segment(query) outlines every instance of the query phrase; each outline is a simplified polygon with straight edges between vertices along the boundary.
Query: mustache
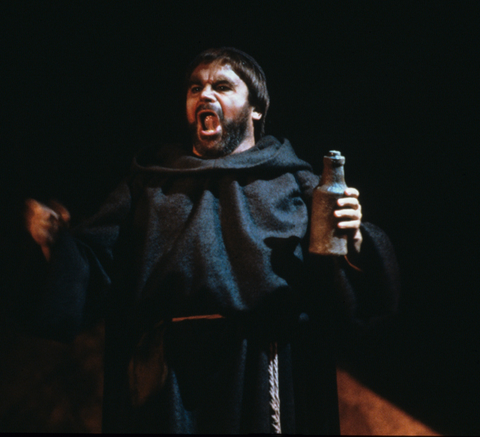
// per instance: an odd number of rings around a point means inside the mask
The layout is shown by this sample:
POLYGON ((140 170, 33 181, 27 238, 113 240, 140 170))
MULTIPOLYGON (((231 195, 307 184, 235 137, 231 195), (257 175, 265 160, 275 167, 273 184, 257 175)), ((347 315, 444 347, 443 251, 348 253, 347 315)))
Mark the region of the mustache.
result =
POLYGON ((200 111, 207 110, 211 111, 217 114, 218 117, 222 122, 223 118, 223 110, 222 112, 221 108, 216 108, 214 105, 206 103, 204 104, 202 104, 197 107, 195 114, 197 116, 200 111))

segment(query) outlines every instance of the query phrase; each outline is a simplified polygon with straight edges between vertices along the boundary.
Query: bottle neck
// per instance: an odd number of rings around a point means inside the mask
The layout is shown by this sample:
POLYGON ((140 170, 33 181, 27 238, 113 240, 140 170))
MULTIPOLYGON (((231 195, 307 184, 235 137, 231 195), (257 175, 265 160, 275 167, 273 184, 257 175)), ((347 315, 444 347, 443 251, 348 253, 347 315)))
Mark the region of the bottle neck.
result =
POLYGON ((324 165, 324 170, 321 179, 321 185, 346 185, 344 175, 344 168, 343 163, 339 165, 325 160, 324 165))

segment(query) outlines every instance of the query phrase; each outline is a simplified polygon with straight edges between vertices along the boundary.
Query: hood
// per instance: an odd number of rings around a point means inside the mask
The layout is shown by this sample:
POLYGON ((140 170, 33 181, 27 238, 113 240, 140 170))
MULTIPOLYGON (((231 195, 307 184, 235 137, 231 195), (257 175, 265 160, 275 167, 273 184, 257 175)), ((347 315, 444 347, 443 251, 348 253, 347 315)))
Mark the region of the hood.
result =
POLYGON ((173 145, 164 146, 157 150, 145 149, 136 156, 132 165, 132 170, 136 172, 150 172, 176 174, 231 171, 235 170, 251 170, 286 171, 311 170, 311 166, 297 157, 289 141, 285 139, 281 141, 272 136, 265 136, 252 148, 247 151, 218 158, 202 158, 194 155, 181 146, 173 145))

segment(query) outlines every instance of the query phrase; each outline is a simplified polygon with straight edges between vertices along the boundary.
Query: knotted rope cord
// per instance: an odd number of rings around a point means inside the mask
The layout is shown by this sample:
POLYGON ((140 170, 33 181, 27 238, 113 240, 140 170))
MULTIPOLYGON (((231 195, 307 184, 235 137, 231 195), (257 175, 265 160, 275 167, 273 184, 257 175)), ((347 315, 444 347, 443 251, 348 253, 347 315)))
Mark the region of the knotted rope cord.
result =
POLYGON ((275 342, 270 345, 269 374, 269 383, 270 387, 269 391, 270 397, 270 404, 272 411, 272 425, 275 434, 281 434, 280 411, 279 381, 278 374, 278 358, 277 343, 275 342))
MULTIPOLYGON (((278 368, 278 356, 277 343, 273 342, 270 346, 269 369, 268 368, 269 376, 269 384, 270 404, 272 412, 271 419, 272 417, 272 426, 275 434, 281 434, 280 409, 279 383, 278 368)), ((171 322, 178 322, 186 320, 207 319, 214 319, 223 318, 223 316, 218 314, 207 315, 173 318, 171 322)))

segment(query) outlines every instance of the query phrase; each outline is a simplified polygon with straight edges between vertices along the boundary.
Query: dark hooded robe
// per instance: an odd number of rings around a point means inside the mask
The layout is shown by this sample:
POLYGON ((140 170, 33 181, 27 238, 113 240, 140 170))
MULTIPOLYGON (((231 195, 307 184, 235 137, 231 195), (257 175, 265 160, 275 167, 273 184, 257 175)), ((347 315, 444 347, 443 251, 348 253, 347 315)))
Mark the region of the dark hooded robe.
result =
POLYGON ((174 146, 138 154, 128 178, 120 184, 95 216, 71 232, 63 231, 52 253, 45 280, 47 285, 30 318, 38 333, 61 340, 71 340, 86 324, 104 316, 106 329, 103 431, 108 432, 220 433, 271 433, 269 368, 273 347, 277 350, 281 429, 283 433, 339 434, 339 426, 334 351, 376 319, 394 310, 397 290, 396 258, 386 235, 375 226, 363 222, 362 273, 352 268, 343 258, 308 255, 309 210, 312 191, 319 181, 309 164, 297 158, 288 141, 266 136, 248 151, 215 159, 202 159, 174 146))

